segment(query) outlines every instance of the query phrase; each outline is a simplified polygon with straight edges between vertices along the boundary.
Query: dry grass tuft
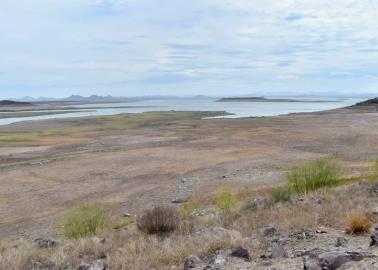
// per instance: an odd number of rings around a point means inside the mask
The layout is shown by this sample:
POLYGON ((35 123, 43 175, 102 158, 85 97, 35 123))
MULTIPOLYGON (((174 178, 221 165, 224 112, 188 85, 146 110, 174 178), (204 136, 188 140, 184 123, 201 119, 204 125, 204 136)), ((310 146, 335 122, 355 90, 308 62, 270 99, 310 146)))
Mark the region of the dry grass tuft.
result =
POLYGON ((371 230, 372 224, 366 214, 360 211, 355 211, 350 213, 347 217, 347 233, 354 234, 360 234, 367 233, 371 230))
POLYGON ((176 209, 164 206, 157 206, 152 209, 146 211, 143 215, 138 218, 137 222, 137 226, 139 230, 147 234, 166 235, 171 233, 175 231, 179 227, 180 223, 180 218, 178 213, 176 209))

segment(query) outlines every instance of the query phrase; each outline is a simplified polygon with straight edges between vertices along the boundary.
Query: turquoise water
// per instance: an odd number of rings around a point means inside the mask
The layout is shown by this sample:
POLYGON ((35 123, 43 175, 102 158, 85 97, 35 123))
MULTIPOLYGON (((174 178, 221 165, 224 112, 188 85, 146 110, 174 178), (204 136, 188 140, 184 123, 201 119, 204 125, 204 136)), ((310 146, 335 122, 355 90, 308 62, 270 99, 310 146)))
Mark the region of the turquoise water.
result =
POLYGON ((361 99, 332 99, 326 98, 327 102, 236 102, 215 102, 215 99, 172 99, 148 100, 136 102, 113 103, 95 104, 87 104, 74 106, 70 105, 69 107, 75 107, 75 109, 85 110, 91 107, 102 107, 98 109, 89 109, 83 112, 75 112, 71 113, 39 116, 7 118, 1 119, 1 112, 0 115, 0 125, 5 125, 24 121, 53 119, 75 117, 96 116, 105 115, 112 115, 124 113, 139 113, 149 111, 167 111, 171 110, 182 111, 226 111, 234 115, 224 116, 221 118, 232 118, 251 117, 272 116, 302 112, 310 112, 326 110, 349 106, 361 101, 361 99), (128 108, 113 108, 116 107, 124 107, 128 105, 128 108))

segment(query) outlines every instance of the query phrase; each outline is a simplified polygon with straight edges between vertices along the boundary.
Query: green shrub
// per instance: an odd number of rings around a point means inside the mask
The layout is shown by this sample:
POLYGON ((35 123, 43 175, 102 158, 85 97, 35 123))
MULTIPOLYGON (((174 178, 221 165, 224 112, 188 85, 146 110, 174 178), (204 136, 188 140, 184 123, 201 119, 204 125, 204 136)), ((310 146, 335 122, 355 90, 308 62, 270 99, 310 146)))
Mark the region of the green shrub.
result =
POLYGON ((93 204, 83 204, 76 207, 69 211, 65 217, 64 224, 64 233, 66 237, 76 239, 89 236, 95 235, 100 230, 105 228, 107 220, 107 215, 105 207, 98 203, 93 204))
POLYGON ((295 192, 293 188, 290 186, 286 185, 286 186, 279 187, 273 190, 270 195, 270 200, 273 204, 281 202, 286 202, 291 200, 295 192))
POLYGON ((169 234, 176 230, 180 224, 180 218, 178 213, 176 209, 164 206, 157 206, 150 210, 145 211, 143 215, 139 217, 137 221, 137 225, 138 229, 145 233, 150 234, 164 235, 169 234))
POLYGON ((319 158, 312 161, 307 162, 295 167, 288 173, 286 178, 288 182, 298 194, 305 194, 311 191, 327 187, 331 187, 336 185, 339 181, 341 173, 341 167, 338 162, 332 159, 326 158, 319 158))
POLYGON ((215 197, 215 203, 223 215, 227 216, 232 215, 236 213, 238 209, 238 201, 236 193, 231 190, 227 188, 223 188, 218 191, 215 197))
POLYGON ((182 204, 180 206, 178 209, 179 213, 185 218, 188 219, 192 219, 195 217, 196 213, 196 211, 198 207, 196 203, 190 200, 189 201, 182 204))

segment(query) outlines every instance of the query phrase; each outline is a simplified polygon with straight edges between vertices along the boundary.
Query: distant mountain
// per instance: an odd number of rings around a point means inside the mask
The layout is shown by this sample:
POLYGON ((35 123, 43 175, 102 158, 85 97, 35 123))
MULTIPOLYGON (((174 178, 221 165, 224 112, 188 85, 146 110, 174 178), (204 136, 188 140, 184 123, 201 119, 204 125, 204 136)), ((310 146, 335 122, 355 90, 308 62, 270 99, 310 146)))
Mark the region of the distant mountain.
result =
POLYGON ((31 106, 32 104, 28 102, 23 102, 8 100, 0 100, 0 106, 31 106))

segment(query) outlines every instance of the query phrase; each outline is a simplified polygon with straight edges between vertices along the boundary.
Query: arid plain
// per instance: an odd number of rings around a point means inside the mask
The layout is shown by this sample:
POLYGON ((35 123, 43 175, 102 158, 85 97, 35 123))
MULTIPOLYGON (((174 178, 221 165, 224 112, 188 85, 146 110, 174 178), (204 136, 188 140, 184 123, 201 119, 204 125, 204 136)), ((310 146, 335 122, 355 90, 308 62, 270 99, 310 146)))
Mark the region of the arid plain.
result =
POLYGON ((157 112, 88 118, 77 118, 19 123, 0 127, 0 238, 37 237, 55 235, 58 230, 57 220, 64 211, 82 201, 102 201, 119 214, 127 212, 134 214, 155 204, 166 203, 170 204, 172 200, 194 194, 205 197, 217 186, 230 185, 242 188, 246 186, 257 189, 280 184, 285 168, 296 162, 324 155, 332 155, 342 162, 350 175, 360 175, 378 155, 378 110, 369 108, 350 108, 322 112, 270 117, 235 119, 202 119, 216 113, 196 112, 157 112))

